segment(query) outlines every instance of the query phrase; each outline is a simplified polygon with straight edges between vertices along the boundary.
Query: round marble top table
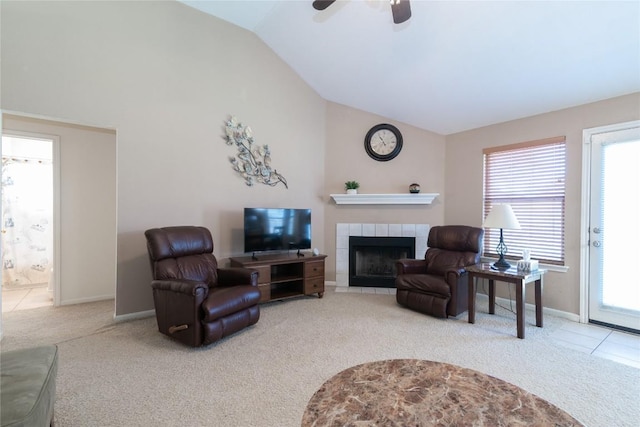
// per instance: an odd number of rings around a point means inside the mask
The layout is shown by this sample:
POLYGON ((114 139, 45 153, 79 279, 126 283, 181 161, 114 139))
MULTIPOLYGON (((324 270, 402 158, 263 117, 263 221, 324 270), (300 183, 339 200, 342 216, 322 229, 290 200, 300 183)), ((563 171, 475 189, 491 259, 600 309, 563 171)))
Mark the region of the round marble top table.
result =
POLYGON ((309 401, 302 419, 302 426, 506 426, 583 426, 580 422, 554 405, 516 386, 494 377, 472 370, 449 364, 415 359, 395 359, 362 364, 344 370, 325 382, 309 401))

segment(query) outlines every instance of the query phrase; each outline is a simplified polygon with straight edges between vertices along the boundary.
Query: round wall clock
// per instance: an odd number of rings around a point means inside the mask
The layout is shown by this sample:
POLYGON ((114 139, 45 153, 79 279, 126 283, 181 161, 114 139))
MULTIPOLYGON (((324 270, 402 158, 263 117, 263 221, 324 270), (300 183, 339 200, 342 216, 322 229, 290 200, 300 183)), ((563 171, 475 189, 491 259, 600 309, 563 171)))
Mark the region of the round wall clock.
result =
POLYGON ((375 160, 380 161, 388 161, 396 157, 401 151, 403 142, 402 135, 398 129, 394 126, 389 124, 378 124, 370 129, 366 135, 364 141, 365 149, 368 155, 375 160))

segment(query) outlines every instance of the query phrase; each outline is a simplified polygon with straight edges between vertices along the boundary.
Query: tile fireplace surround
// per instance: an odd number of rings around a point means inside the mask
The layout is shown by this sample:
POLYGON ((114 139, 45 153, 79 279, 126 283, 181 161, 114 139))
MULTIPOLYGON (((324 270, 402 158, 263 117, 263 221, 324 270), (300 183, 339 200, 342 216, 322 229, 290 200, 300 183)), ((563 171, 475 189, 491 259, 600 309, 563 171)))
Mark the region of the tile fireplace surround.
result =
POLYGON ((423 259, 427 248, 427 240, 430 227, 429 224, 382 224, 360 223, 338 223, 336 229, 336 286, 341 287, 349 287, 349 236, 378 237, 415 237, 415 249, 416 259, 423 259))

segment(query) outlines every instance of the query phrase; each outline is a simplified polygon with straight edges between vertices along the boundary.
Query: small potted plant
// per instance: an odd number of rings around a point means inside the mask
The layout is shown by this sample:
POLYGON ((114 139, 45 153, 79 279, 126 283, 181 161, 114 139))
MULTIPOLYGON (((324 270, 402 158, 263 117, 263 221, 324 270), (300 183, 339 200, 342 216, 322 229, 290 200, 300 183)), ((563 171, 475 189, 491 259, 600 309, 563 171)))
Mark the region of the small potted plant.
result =
POLYGON ((357 194, 357 190, 359 187, 359 183, 356 181, 348 181, 346 182, 345 183, 345 187, 347 194, 357 194))

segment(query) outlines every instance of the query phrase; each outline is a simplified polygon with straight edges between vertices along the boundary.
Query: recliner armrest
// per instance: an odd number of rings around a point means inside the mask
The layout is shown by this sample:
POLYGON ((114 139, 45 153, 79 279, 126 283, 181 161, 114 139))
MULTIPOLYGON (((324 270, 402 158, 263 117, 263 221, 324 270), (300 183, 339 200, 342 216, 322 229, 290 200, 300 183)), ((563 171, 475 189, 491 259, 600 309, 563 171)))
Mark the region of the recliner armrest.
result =
POLYGON ((427 274, 427 264, 425 260, 415 259, 398 259, 396 263, 397 274, 427 274))
POLYGON ((173 279, 169 280, 153 280, 151 283, 152 288, 156 290, 169 291, 190 295, 196 295, 201 289, 204 293, 205 298, 208 294, 209 289, 207 284, 202 282, 184 279, 173 279))
POLYGON ((455 282, 459 279, 459 277, 466 273, 466 271, 463 267, 458 269, 452 269, 447 271, 445 275, 446 281, 450 284, 454 283, 455 282))
POLYGON ((239 267, 230 267, 226 268, 217 268, 218 278, 218 285, 221 286, 249 285, 253 286, 257 286, 258 282, 258 271, 252 269, 239 267))

